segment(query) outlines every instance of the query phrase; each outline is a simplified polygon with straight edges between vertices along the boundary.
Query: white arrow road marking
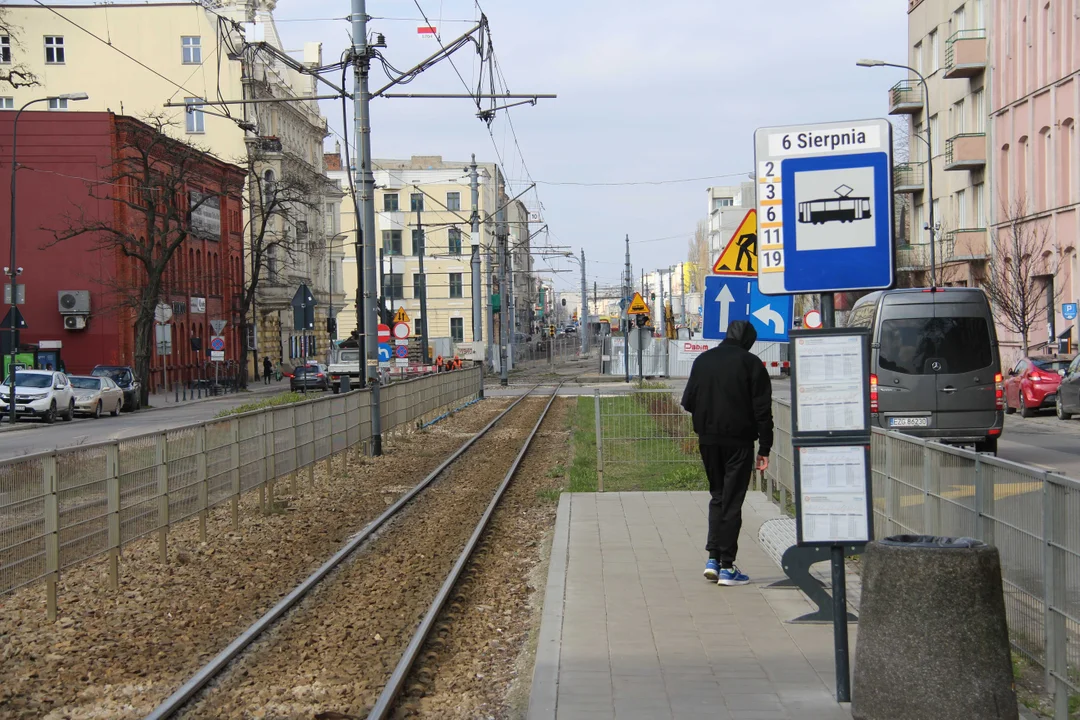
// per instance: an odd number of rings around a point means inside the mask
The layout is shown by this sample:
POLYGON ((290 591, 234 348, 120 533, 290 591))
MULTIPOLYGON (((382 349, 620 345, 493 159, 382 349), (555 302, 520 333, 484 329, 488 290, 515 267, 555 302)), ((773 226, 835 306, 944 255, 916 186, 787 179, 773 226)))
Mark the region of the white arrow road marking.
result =
POLYGON ((734 296, 725 282, 715 299, 720 305, 720 309, 719 332, 726 333, 729 325, 730 304, 734 301, 734 296))
POLYGON ((777 333, 782 333, 784 321, 782 315, 771 308, 771 304, 767 304, 751 314, 765 325, 773 324, 777 333))

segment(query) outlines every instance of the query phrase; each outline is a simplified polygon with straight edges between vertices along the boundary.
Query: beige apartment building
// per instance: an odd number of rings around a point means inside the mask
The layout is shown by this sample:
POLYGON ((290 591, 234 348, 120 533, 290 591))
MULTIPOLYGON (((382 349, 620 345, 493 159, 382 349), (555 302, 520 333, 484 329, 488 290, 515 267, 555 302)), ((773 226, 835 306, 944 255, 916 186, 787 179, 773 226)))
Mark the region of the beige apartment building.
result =
MULTIPOLYGON (((324 175, 323 142, 329 131, 314 100, 183 106, 204 100, 260 100, 310 97, 317 94, 316 79, 300 70, 321 65, 321 43, 305 43, 300 61, 287 54, 273 19, 274 0, 221 0, 212 10, 194 3, 71 5, 7 5, 5 9, 13 37, 4 37, 4 62, 31 70, 39 82, 38 86, 5 90, 0 109, 17 109, 32 99, 84 91, 90 99, 79 102, 54 99, 33 107, 59 112, 108 110, 141 118, 159 116, 171 122, 166 132, 225 161, 252 168, 245 201, 245 284, 251 283, 251 232, 264 205, 257 200, 285 187, 303 188, 303 202, 292 204, 271 219, 264 242, 280 246, 263 264, 253 312, 248 317, 248 346, 254 355, 295 360, 307 349, 309 355, 322 356, 328 349, 327 310, 333 302, 340 306, 344 297, 330 294, 331 267, 341 259, 330 252, 331 242, 338 232, 341 190, 324 175), (308 284, 319 302, 315 333, 293 332, 289 301, 301 282, 308 284)), ((225 320, 236 325, 242 324, 239 305, 234 304, 225 320)))
MULTIPOLYGON (((419 336, 425 321, 430 339, 447 338, 454 342, 473 342, 473 308, 471 246, 479 243, 482 266, 482 340, 489 341, 489 295, 497 292, 498 282, 495 211, 505 204, 508 233, 508 269, 514 279, 512 301, 516 324, 521 333, 528 327, 537 302, 530 249, 530 216, 522 202, 510 202, 504 193, 502 172, 495 163, 477 163, 479 193, 480 237, 473 241, 471 227, 470 161, 446 162, 439 156, 415 156, 407 160, 374 159, 376 233, 380 251, 380 295, 386 298, 387 308, 395 312, 402 307, 411 320, 414 335, 419 336), (421 311, 421 255, 426 286, 427 316, 421 311)), ((358 273, 354 245, 355 220, 351 197, 346 196, 341 203, 341 236, 347 245, 340 281, 345 293, 343 310, 338 316, 338 339, 346 339, 356 327, 355 300, 358 273)), ((330 177, 347 188, 348 178, 344 168, 329 172, 330 177)), ((328 164, 341 167, 338 156, 328 155, 328 164)), ((506 303, 505 294, 500 293, 500 303, 506 303)))
POLYGON ((938 285, 974 285, 981 265, 987 259, 989 250, 990 157, 987 130, 988 107, 987 0, 909 0, 908 33, 910 48, 907 63, 925 78, 928 98, 916 76, 896 83, 889 91, 889 114, 909 117, 908 162, 894 168, 894 191, 911 195, 911 219, 907 222, 908 236, 898 250, 900 285, 919 286, 930 283, 931 243, 934 251, 938 285), (934 227, 929 226, 932 204, 934 227))

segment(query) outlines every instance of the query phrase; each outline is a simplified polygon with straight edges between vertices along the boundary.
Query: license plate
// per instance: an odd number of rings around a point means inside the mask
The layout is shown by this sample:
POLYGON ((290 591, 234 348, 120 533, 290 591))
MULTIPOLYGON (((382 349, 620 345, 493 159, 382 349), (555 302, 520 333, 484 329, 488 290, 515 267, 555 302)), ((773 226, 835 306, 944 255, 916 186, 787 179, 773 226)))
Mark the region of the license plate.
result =
POLYGON ((929 417, 889 417, 889 427, 928 427, 929 423, 929 417))

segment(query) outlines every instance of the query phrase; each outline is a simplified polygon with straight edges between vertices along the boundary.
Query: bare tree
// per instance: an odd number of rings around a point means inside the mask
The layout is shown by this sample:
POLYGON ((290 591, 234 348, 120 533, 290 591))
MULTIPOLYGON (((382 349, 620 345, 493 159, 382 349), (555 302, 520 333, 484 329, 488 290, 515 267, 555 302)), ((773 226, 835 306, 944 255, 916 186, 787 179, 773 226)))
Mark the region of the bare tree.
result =
MULTIPOLYGON (((6 85, 12 88, 30 87, 40 84, 37 78, 22 62, 0 66, 0 85, 6 85)), ((0 35, 5 35, 9 38, 8 52, 14 53, 20 46, 18 36, 21 29, 11 22, 7 9, 0 7, 0 35)))
POLYGON ((698 220, 693 237, 689 242, 687 260, 691 267, 691 283, 693 292, 704 292, 704 277, 711 272, 708 226, 708 220, 698 220))
POLYGON ((307 249, 299 247, 299 234, 295 230, 308 216, 309 212, 318 209, 319 190, 303 179, 300 174, 286 171, 279 178, 261 149, 252 149, 244 163, 248 171, 248 191, 244 199, 246 223, 244 234, 246 241, 245 285, 239 291, 242 341, 240 364, 242 385, 248 383, 248 327, 255 323, 255 318, 250 317, 261 283, 276 281, 279 273, 295 264, 307 249))
POLYGON ((1020 336, 1024 356, 1029 353, 1029 333, 1047 314, 1047 278, 1056 276, 1061 266, 1061 259, 1054 246, 1049 226, 1042 221, 1027 219, 1024 199, 1005 206, 1006 222, 991 236, 991 253, 981 285, 993 306, 996 321, 1004 328, 1020 336))
POLYGON ((223 188, 229 181, 227 174, 213 177, 213 168, 220 164, 204 152, 169 137, 164 132, 172 123, 163 115, 151 115, 142 121, 117 121, 116 151, 104 179, 89 186, 91 198, 113 202, 122 207, 128 223, 119 222, 111 215, 89 218, 82 211, 78 217, 69 217, 66 228, 54 232, 54 244, 89 235, 97 250, 117 253, 129 262, 109 281, 117 306, 130 308, 134 316, 134 347, 135 371, 142 384, 142 404, 148 401, 155 309, 165 291, 166 270, 175 253, 190 235, 192 213, 204 204, 218 202, 220 195, 207 191, 194 193, 191 186, 215 184, 223 188))

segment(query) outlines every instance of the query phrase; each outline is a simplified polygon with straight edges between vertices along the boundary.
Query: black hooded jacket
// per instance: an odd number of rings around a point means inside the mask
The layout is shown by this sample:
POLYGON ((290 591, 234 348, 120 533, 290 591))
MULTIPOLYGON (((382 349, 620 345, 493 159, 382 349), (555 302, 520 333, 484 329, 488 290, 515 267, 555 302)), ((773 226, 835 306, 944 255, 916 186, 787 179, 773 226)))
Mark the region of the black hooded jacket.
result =
POLYGON ((693 417, 693 426, 701 443, 729 446, 746 446, 758 442, 758 455, 768 456, 773 442, 773 423, 771 407, 771 381, 761 360, 749 351, 756 339, 756 332, 750 322, 738 320, 730 323, 726 338, 720 345, 705 352, 694 361, 681 404, 693 417))

